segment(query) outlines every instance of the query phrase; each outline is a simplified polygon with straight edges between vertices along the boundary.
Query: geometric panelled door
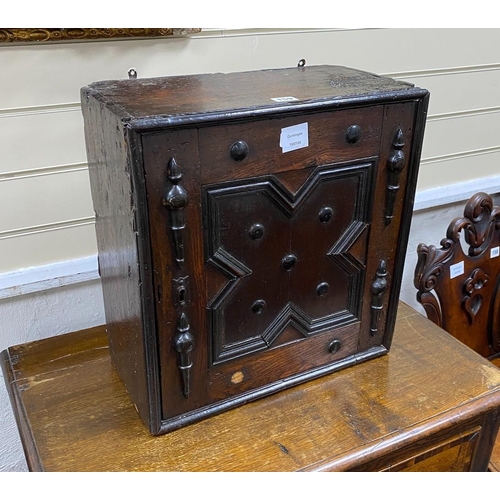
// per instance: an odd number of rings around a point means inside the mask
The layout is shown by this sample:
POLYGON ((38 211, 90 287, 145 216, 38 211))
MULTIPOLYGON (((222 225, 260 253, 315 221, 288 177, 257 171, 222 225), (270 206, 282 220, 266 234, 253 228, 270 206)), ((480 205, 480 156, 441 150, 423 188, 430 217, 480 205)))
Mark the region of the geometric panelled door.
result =
POLYGON ((207 267, 208 313, 213 363, 219 363, 251 352, 274 347, 338 326, 348 324, 359 319, 371 212, 370 187, 375 166, 371 161, 360 163, 308 168, 299 179, 295 171, 204 187, 204 208, 205 256, 209 263, 207 267))

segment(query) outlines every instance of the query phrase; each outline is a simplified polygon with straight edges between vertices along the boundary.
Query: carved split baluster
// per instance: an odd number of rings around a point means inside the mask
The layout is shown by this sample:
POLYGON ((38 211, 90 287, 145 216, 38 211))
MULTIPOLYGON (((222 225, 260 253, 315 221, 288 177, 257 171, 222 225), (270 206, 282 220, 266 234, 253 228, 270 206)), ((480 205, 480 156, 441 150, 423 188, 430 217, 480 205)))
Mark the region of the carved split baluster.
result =
MULTIPOLYGON (((171 158, 168 164, 167 176, 170 184, 166 191, 162 201, 169 211, 169 227, 171 231, 175 261, 179 270, 184 270, 184 243, 186 223, 184 210, 188 203, 188 194, 184 187, 180 185, 183 176, 180 168, 175 158, 171 158)), ((178 367, 182 375, 183 396, 188 399, 190 394, 192 361, 191 354, 194 348, 195 340, 190 331, 190 326, 186 313, 182 312, 178 318, 174 340, 174 347, 178 354, 178 367)), ((175 308, 185 308, 188 301, 188 276, 183 276, 172 280, 173 292, 173 302, 175 308)))
POLYGON ((186 314, 182 313, 179 317, 177 324, 177 333, 174 340, 174 346, 179 355, 179 362, 178 367, 181 371, 182 375, 183 389, 184 398, 188 399, 190 394, 190 373, 192 366, 191 352, 194 348, 195 342, 194 336, 190 332, 190 325, 186 314))
POLYGON ((184 210, 188 202, 188 195, 186 190, 179 184, 183 176, 175 158, 171 158, 168 165, 168 179, 172 185, 166 192, 162 200, 164 205, 168 208, 170 215, 170 229, 172 234, 175 256, 176 261, 179 269, 183 269, 184 265, 184 234, 186 226, 184 210))
POLYGON ((397 193, 400 187, 399 183, 401 171, 403 170, 405 162, 405 156, 402 150, 404 146, 403 133, 400 127, 396 133, 392 145, 392 150, 387 162, 387 168, 388 176, 386 190, 386 199, 385 222, 386 226, 391 223, 394 215, 394 206, 397 193))
POLYGON ((373 337, 377 333, 380 316, 383 309, 383 297, 388 287, 388 283, 386 278, 387 274, 386 265, 386 261, 382 259, 379 263, 376 274, 376 278, 373 282, 370 290, 372 295, 371 308, 370 333, 373 337))

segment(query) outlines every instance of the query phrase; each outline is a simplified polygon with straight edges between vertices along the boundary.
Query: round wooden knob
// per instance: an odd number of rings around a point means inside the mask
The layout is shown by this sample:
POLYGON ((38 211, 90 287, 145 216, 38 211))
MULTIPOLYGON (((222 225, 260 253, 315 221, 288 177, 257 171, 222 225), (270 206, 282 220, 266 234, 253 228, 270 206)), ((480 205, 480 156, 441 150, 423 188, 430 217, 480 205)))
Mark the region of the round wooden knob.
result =
POLYGON ((230 154, 234 161, 241 161, 248 156, 249 150, 248 144, 246 142, 242 141, 238 141, 234 143, 233 143, 230 149, 230 154))
POLYGON ((333 213, 333 209, 330 207, 323 207, 320 211, 318 216, 320 221, 320 222, 325 223, 329 222, 331 220, 333 213))
POLYGON ((334 353, 338 352, 341 346, 341 341, 337 339, 335 339, 330 343, 328 347, 328 351, 333 354, 334 353))
POLYGON ((257 223, 253 225, 252 225, 249 231, 249 235, 251 239, 256 240, 262 238, 264 234, 264 227, 261 223, 257 223))
POLYGON ((263 310, 266 306, 266 302, 264 300, 260 299, 254 302, 251 308, 252 312, 255 314, 261 314, 263 310))
POLYGON ((329 289, 329 284, 326 282, 321 282, 317 287, 316 292, 318 296, 323 296, 327 294, 329 289))
POLYGON ((358 125, 352 125, 347 129, 346 134, 346 141, 351 144, 358 142, 361 136, 361 127, 358 125))
POLYGON ((296 256, 292 254, 287 254, 282 260, 282 266, 284 270, 289 271, 293 268, 297 261, 297 257, 296 256))

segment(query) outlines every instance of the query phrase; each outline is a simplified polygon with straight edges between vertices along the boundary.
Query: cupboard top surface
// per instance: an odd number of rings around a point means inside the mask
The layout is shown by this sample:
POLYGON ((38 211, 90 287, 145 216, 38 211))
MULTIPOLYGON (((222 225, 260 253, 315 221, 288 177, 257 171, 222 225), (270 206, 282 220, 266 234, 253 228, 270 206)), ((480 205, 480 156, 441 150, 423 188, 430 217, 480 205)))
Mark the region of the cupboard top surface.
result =
POLYGON ((194 123, 207 120, 232 118, 234 114, 240 116, 245 115, 254 117, 263 114, 356 103, 374 102, 421 97, 428 91, 415 88, 411 84, 345 67, 324 65, 317 66, 289 68, 222 74, 224 73, 106 81, 96 82, 82 89, 82 98, 84 102, 90 94, 125 120, 134 122, 137 127, 149 127, 166 126, 182 122, 194 123))

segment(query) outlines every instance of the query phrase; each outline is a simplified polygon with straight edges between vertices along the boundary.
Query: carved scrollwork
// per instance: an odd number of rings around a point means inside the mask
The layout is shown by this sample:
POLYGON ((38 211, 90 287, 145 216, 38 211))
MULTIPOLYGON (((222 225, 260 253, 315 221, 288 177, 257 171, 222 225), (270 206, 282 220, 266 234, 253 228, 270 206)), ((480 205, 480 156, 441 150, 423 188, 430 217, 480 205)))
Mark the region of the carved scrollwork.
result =
POLYGON ((441 248, 420 244, 417 249, 418 259, 414 279, 414 286, 418 289, 417 300, 423 305, 429 319, 484 356, 488 356, 500 350, 499 332, 500 302, 498 272, 500 268, 500 207, 493 206, 492 198, 484 192, 478 192, 471 197, 465 207, 463 217, 457 217, 448 226, 446 238, 441 241, 441 248), (465 249, 461 240, 462 232, 468 247, 465 249))
POLYGON ((170 215, 170 229, 172 234, 175 256, 176 261, 179 269, 183 269, 184 263, 184 233, 186 226, 184 210, 188 203, 188 195, 186 190, 179 184, 183 176, 181 170, 176 161, 175 158, 171 158, 168 165, 168 171, 167 175, 171 185, 166 192, 162 201, 169 211, 170 215))
POLYGON ((455 242, 445 237, 441 242, 441 248, 438 248, 433 245, 428 246, 424 244, 420 244, 417 249, 418 259, 414 277, 414 285, 418 290, 417 295, 417 299, 423 306, 427 314, 428 318, 441 327, 443 323, 441 307, 438 298, 432 293, 437 283, 437 281, 444 271, 444 262, 450 258, 453 254, 455 249, 455 242))
POLYGON ((459 242, 460 236, 460 232, 464 230, 465 240, 469 246, 469 256, 476 256, 480 254, 488 247, 495 230, 500 229, 500 207, 494 207, 492 198, 487 194, 483 192, 479 192, 471 197, 465 207, 464 212, 464 217, 457 218, 452 221, 448 228, 447 237, 455 242, 459 242))
POLYGON ((383 298, 388 288, 386 264, 386 261, 382 259, 379 263, 376 273, 376 277, 372 283, 371 288, 372 299, 371 304, 371 310, 370 333, 373 337, 377 333, 380 316, 383 309, 383 298))
POLYGON ((483 296, 481 292, 483 287, 487 285, 489 281, 489 277, 481 268, 476 268, 471 274, 469 278, 464 283, 464 294, 463 305, 469 317, 471 324, 473 324, 476 316, 483 303, 483 296))
POLYGON ((386 190, 386 199, 385 224, 389 225, 392 221, 394 214, 394 207, 397 193, 400 188, 399 181, 400 176, 405 164, 405 156, 402 150, 404 146, 403 133, 400 127, 394 137, 392 144, 392 149, 387 162, 387 168, 388 176, 386 190))
POLYGON ((174 347, 179 356, 179 362, 178 367, 182 374, 183 390, 184 397, 188 400, 190 393, 190 373, 192 366, 191 353, 195 345, 195 338, 191 333, 188 319, 185 313, 180 314, 177 324, 177 333, 174 339, 174 347))

